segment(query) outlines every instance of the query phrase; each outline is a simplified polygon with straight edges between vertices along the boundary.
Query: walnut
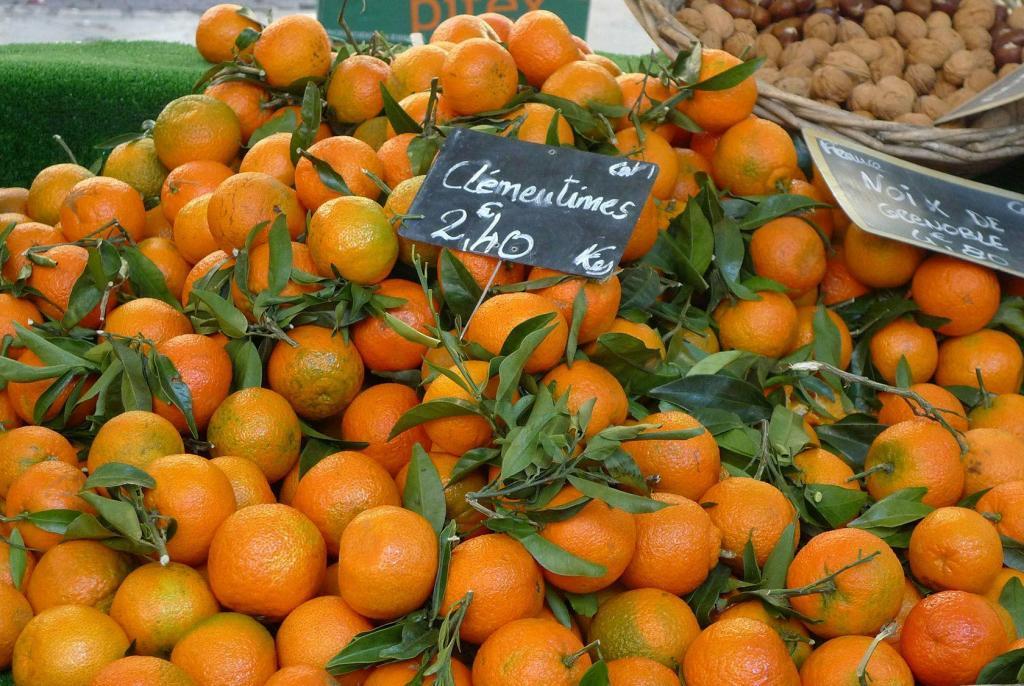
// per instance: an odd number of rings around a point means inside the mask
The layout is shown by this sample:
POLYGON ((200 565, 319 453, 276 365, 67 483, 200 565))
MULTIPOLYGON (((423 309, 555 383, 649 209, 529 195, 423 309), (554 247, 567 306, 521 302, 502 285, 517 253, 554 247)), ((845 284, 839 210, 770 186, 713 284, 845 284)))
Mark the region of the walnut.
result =
POLYGON ((896 26, 894 35, 901 45, 905 47, 909 45, 914 39, 926 37, 928 33, 928 29, 924 20, 916 14, 909 12, 901 12, 895 15, 896 26))
POLYGON ((1007 19, 1007 24, 1014 29, 1024 29, 1024 5, 1015 8, 1009 15, 1007 19))
POLYGON ((872 78, 878 83, 887 78, 902 76, 905 64, 904 56, 902 52, 897 54, 888 52, 872 62, 870 66, 872 78))
POLYGON ((795 77, 805 79, 809 82, 812 76, 810 68, 802 64, 791 64, 780 69, 780 73, 782 77, 795 77))
POLYGON ((966 50, 961 50, 954 53, 945 63, 943 67, 943 73, 946 80, 950 83, 957 86, 961 85, 963 82, 978 65, 978 61, 976 56, 973 52, 966 50))
POLYGON ((703 32, 708 28, 707 24, 702 13, 692 7, 686 7, 676 12, 676 17, 680 22, 694 33, 698 34, 703 32))
POLYGON ((893 120, 903 114, 911 112, 916 99, 916 95, 913 88, 907 82, 896 76, 886 76, 878 82, 878 92, 873 104, 872 110, 879 119, 893 120))
POLYGON ((802 42, 811 49, 815 56, 815 62, 820 64, 832 50, 832 46, 828 43, 821 39, 815 38, 804 38, 806 39, 802 42))
POLYGON ((940 97, 935 95, 924 95, 919 98, 915 106, 914 111, 925 114, 933 120, 938 118, 947 112, 950 108, 948 104, 940 97))
POLYGON ((815 69, 812 76, 811 89, 812 95, 819 100, 844 101, 849 97, 854 85, 852 79, 839 68, 831 66, 823 66, 815 69))
POLYGON ((931 92, 936 80, 936 72, 932 67, 926 64, 920 63, 909 65, 906 69, 903 77, 914 89, 918 95, 923 95, 931 92))
POLYGON ((759 57, 763 57, 768 61, 777 63, 781 54, 783 49, 781 44, 775 36, 769 33, 765 33, 758 36, 755 41, 754 50, 754 54, 759 57))
POLYGON ((835 101, 829 100, 819 100, 820 104, 830 107, 834 109, 843 109, 840 103, 835 101))
POLYGON ((710 4, 709 0, 692 0, 689 2, 689 6, 694 9, 700 11, 705 7, 710 4))
MULTIPOLYGON (((867 63, 872 62, 883 54, 883 49, 881 44, 876 40, 868 38, 858 38, 842 44, 842 51, 849 52, 859 57, 867 63)), ((834 49, 839 50, 838 46, 834 49)))
POLYGON ((966 47, 965 41, 959 32, 949 27, 936 29, 929 31, 928 38, 935 40, 942 44, 949 54, 966 47))
POLYGON ((701 9, 701 13, 709 29, 714 31, 724 40, 730 37, 735 29, 732 16, 725 9, 718 5, 710 4, 701 9))
POLYGON ((754 37, 746 33, 735 32, 733 35, 726 39, 723 46, 726 51, 735 56, 743 58, 753 50, 754 44, 754 37))
POLYGON ((940 69, 952 53, 941 41, 931 38, 918 38, 909 45, 906 54, 907 61, 912 65, 922 64, 934 69, 940 69))
POLYGON ((810 97, 811 89, 811 79, 798 76, 786 76, 778 80, 774 85, 779 89, 794 95, 805 97, 810 97))
POLYGON ((774 85, 779 80, 781 75, 780 72, 777 68, 773 67, 762 66, 757 73, 757 77, 759 81, 772 85, 774 85))
POLYGON ((756 37, 758 33, 756 25, 750 19, 742 18, 738 18, 734 20, 735 33, 741 33, 749 35, 752 37, 756 37))
POLYGON ((834 19, 830 15, 823 13, 815 13, 806 18, 803 30, 805 38, 816 38, 824 41, 828 44, 834 44, 837 38, 838 27, 834 19))
POLYGON ((868 35, 862 26, 854 21, 847 19, 842 19, 838 25, 837 36, 837 40, 842 41, 849 41, 858 38, 868 38, 868 35))
POLYGON ((946 103, 952 108, 955 108, 977 95, 977 92, 968 88, 961 88, 945 98, 946 103))
POLYGON ((811 67, 815 65, 817 61, 816 55, 812 47, 808 45, 803 41, 792 43, 784 48, 779 58, 778 62, 782 67, 786 67, 792 64, 799 64, 807 67, 811 67))
POLYGON ((957 90, 957 86, 950 83, 944 78, 944 75, 941 71, 937 73, 937 79, 932 91, 932 94, 943 99, 957 90))
POLYGON ((878 95, 878 87, 874 84, 869 82, 865 82, 855 86, 852 90, 847 102, 848 108, 852 110, 871 110, 874 101, 878 95))
POLYGON ((840 69, 852 79, 855 84, 859 84, 871 79, 871 72, 866 62, 854 53, 842 51, 833 52, 825 57, 823 64, 827 66, 832 66, 840 69))
POLYGON ((721 49, 723 45, 723 37, 713 29, 709 28, 698 35, 698 38, 704 48, 717 49, 721 49))
POLYGON ((942 11, 933 11, 926 19, 926 23, 930 31, 939 28, 952 28, 952 19, 950 15, 942 11))
POLYGON ((932 126, 932 119, 924 113, 909 112, 899 116, 895 120, 896 122, 921 126, 932 126))
POLYGON ((1009 63, 1004 65, 997 71, 997 78, 1000 79, 1008 75, 1014 71, 1019 67, 1019 64, 1013 63, 1009 63))
POLYGON ((990 0, 980 0, 976 2, 963 2, 953 17, 953 27, 958 30, 969 27, 979 27, 987 29, 991 29, 995 23, 996 11, 994 3, 990 0))
POLYGON ((896 26, 895 14, 891 8, 885 5, 877 5, 866 12, 862 24, 868 35, 873 38, 884 36, 891 36, 895 32, 896 26))
POLYGON ((981 68, 990 71, 995 71, 995 60, 993 54, 987 49, 975 49, 970 51, 974 57, 977 65, 981 68))
POLYGON ((875 115, 871 111, 859 109, 860 110, 854 110, 853 113, 868 119, 876 119, 875 115))
POLYGON ((979 92, 996 81, 996 77, 993 72, 985 69, 976 69, 964 80, 964 86, 973 90, 979 92))
POLYGON ((992 37, 990 32, 982 27, 966 27, 958 31, 963 40, 965 48, 973 50, 978 49, 990 50, 992 45, 992 37))

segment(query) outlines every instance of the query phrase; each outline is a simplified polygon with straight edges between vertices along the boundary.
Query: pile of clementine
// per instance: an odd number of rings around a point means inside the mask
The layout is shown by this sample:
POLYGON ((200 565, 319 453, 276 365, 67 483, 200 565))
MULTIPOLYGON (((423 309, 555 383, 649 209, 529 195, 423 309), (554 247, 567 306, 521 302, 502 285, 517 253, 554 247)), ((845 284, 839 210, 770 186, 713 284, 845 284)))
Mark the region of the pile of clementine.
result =
POLYGON ((625 74, 544 9, 511 20, 495 14, 446 18, 425 45, 337 44, 313 18, 289 15, 265 25, 238 5, 216 5, 198 22, 196 48, 215 68, 193 93, 170 102, 138 136, 113 146, 92 170, 71 162, 42 169, 28 188, 0 188, 0 677, 9 669, 15 686, 600 686, 948 686, 1019 681, 1024 669, 1024 373, 1021 281, 966 261, 878 237, 851 223, 814 169, 802 169, 789 132, 754 115, 756 66, 711 48, 675 61, 644 60, 625 74), (410 241, 398 233, 447 131, 462 125, 529 144, 562 145, 657 163, 655 184, 614 274, 600 281, 410 241))

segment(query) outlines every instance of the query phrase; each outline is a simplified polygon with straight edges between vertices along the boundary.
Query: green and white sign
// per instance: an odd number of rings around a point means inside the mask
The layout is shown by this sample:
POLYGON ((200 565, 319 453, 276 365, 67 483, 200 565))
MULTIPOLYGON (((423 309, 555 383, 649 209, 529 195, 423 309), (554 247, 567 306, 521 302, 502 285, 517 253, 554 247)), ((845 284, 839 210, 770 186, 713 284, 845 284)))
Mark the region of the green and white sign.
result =
MULTIPOLYGON (((591 0, 365 0, 365 12, 361 0, 349 0, 345 16, 346 22, 358 39, 366 39, 375 31, 379 31, 391 42, 411 42, 410 34, 421 33, 427 41, 433 30, 445 19, 460 14, 499 13, 514 19, 528 11, 542 9, 551 11, 559 15, 575 35, 585 38, 591 0)), ((333 37, 345 38, 338 21, 343 0, 319 0, 318 17, 333 37)))

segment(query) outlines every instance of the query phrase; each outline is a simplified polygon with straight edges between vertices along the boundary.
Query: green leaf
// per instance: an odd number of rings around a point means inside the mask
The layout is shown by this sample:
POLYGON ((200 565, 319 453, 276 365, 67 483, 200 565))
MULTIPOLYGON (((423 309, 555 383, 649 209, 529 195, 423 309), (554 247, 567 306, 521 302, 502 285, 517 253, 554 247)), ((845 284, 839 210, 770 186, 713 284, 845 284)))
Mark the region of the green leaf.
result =
POLYGON ((85 491, 78 495, 95 508, 101 517, 113 527, 119 533, 135 541, 142 540, 142 531, 137 514, 133 506, 127 502, 110 499, 91 492, 85 491))
POLYGON ((840 366, 841 343, 839 329, 829 316, 824 305, 818 305, 812 318, 814 359, 838 367, 840 366))
POLYGON ((578 343, 579 333, 587 308, 585 289, 583 285, 581 285, 574 298, 572 310, 572 320, 570 324, 566 347, 566 359, 570 364, 575 359, 578 343))
POLYGON ((456 535, 457 527, 455 520, 451 520, 443 528, 438 537, 439 543, 438 568, 431 597, 430 608, 430 617, 438 618, 446 590, 452 553, 454 547, 458 540, 456 535))
POLYGON ((547 605, 551 610, 556 620, 566 628, 572 628, 572 620, 567 603, 558 590, 549 584, 545 584, 545 601, 547 605))
POLYGON ((1024 637, 1024 586, 1018 578, 1012 577, 1003 587, 999 597, 999 602, 1002 607, 1007 610, 1013 619, 1016 630, 1016 635, 1018 639, 1024 637))
POLYGON ((52 509, 35 512, 25 512, 18 516, 18 520, 23 520, 49 533, 63 534, 70 523, 82 513, 78 510, 60 509, 52 509))
POLYGON ((15 527, 11 532, 9 540, 9 544, 8 561, 10 574, 15 588, 19 590, 23 590, 22 586, 28 563, 28 555, 22 535, 19 529, 15 527))
POLYGON ((25 347, 32 351, 47 366, 66 366, 72 368, 91 369, 95 367, 92 363, 72 353, 67 351, 16 321, 13 325, 19 339, 25 347))
POLYGON ((69 304, 60 320, 62 328, 71 329, 102 303, 103 295, 103 290, 97 286, 87 275, 84 275, 75 282, 69 297, 69 304))
POLYGON ((434 160, 440 148, 439 138, 436 136, 424 136, 420 135, 412 139, 408 145, 406 153, 410 161, 411 169, 413 176, 425 175, 428 171, 434 160))
POLYGON ((233 371, 233 382, 232 387, 234 391, 261 386, 263 381, 263 364, 256 346, 248 339, 236 339, 231 341, 224 347, 232 361, 233 371))
POLYGON ((564 592, 564 596, 575 614, 584 617, 593 617, 599 609, 598 597, 596 593, 578 594, 568 592, 564 592))
POLYGON ((404 339, 416 344, 425 346, 429 348, 435 348, 439 346, 441 341, 426 334, 414 328, 389 312, 384 312, 383 319, 387 326, 400 335, 404 339))
POLYGON ((154 391, 163 401, 174 405, 183 415, 193 437, 198 437, 199 433, 194 416, 191 391, 170 359, 162 354, 158 353, 155 349, 150 349, 149 356, 151 375, 151 381, 155 378, 156 384, 154 391))
POLYGON ((693 610, 701 626, 705 626, 709 623, 710 617, 720 597, 729 587, 731 576, 731 570, 720 562, 716 567, 712 569, 706 580, 685 599, 693 610))
POLYGON ((102 540, 115 537, 117 534, 106 527, 93 515, 89 513, 80 513, 82 514, 69 524, 64 535, 64 540, 78 540, 82 539, 91 540, 102 540))
POLYGON ((752 536, 748 538, 742 552, 743 577, 743 581, 755 585, 760 585, 762 581, 762 575, 756 560, 756 553, 753 546, 752 536))
POLYGON ((129 410, 152 411, 152 394, 145 373, 143 354, 139 351, 126 345, 117 339, 110 340, 115 355, 121 362, 124 368, 121 386, 121 399, 125 409, 129 410))
POLYGON ((482 294, 482 290, 463 263, 449 249, 443 249, 440 254, 439 263, 440 281, 444 284, 443 291, 444 300, 455 316, 460 318, 464 322, 468 320, 482 294))
POLYGON ((803 212, 821 207, 829 207, 824 203, 820 203, 807 196, 783 193, 771 195, 759 200, 749 211, 738 220, 742 230, 753 230, 776 218, 803 212))
POLYGON ((279 213, 273 221, 268 233, 269 260, 268 275, 268 290, 275 295, 279 295, 289 283, 293 261, 291 239, 287 227, 285 215, 279 213))
POLYGON ((583 559, 567 551, 546 539, 536 532, 522 535, 517 532, 510 532, 530 553, 542 567, 556 574, 567 576, 601 577, 607 572, 606 567, 583 559))
POLYGON ((298 117, 294 110, 288 109, 281 116, 275 117, 256 129, 250 137, 248 143, 249 149, 261 140, 276 133, 293 133, 296 129, 298 125, 298 117))
POLYGON ((607 485, 573 475, 568 475, 568 480, 575 488, 588 497, 604 502, 611 507, 616 508, 634 514, 639 514, 655 512, 668 506, 669 504, 646 497, 632 494, 611 487, 607 485))
POLYGON ((356 671, 383 661, 382 655, 386 650, 401 644, 404 625, 400 622, 385 625, 357 635, 336 655, 325 664, 325 669, 333 675, 339 676, 356 671))
POLYGON ((311 439, 306 442, 300 455, 299 464, 299 476, 300 480, 311 469, 322 460, 326 457, 339 451, 338 447, 332 443, 316 439, 311 439))
POLYGON ((760 390, 746 381, 722 375, 695 375, 667 383, 649 391, 652 397, 678 405, 692 412, 700 408, 711 407, 735 413, 743 422, 750 423, 769 419, 772 411, 772 405, 760 390))
POLYGON ((1024 668, 1024 649, 1015 649, 1010 651, 1000 654, 983 667, 976 679, 976 684, 1021 684, 1020 673, 1024 668))
MULTIPOLYGON (((504 357, 500 363, 498 369, 499 383, 496 396, 496 405, 499 415, 509 421, 509 417, 512 401, 518 387, 526 363, 529 357, 555 327, 546 327, 534 330, 527 334, 513 352, 504 357)), ((549 315, 541 315, 550 318, 549 315)))
POLYGON ((394 426, 388 438, 389 441, 409 429, 429 421, 446 417, 461 416, 480 413, 479 409, 474 405, 464 400, 453 398, 435 400, 421 404, 406 412, 394 426))
POLYGON ((834 528, 839 528, 844 526, 856 516, 869 498, 868 494, 863 491, 844 488, 840 486, 825 484, 814 484, 805 486, 804 493, 805 498, 812 508, 819 514, 834 528))
POLYGON ((112 488, 129 485, 133 485, 145 488, 153 488, 156 484, 155 480, 143 470, 132 465, 121 463, 112 462, 103 464, 90 474, 84 485, 83 489, 112 488))
POLYGON ((899 527, 912 522, 918 521, 934 510, 934 508, 920 501, 927 491, 926 487, 915 487, 900 490, 875 503, 859 517, 849 523, 849 527, 863 528, 886 527, 899 527))
POLYGON ((741 359, 748 358, 754 354, 740 350, 729 350, 711 354, 700 360, 695 364, 686 372, 686 376, 693 376, 712 375, 716 374, 726 367, 741 359))
POLYGON ((786 576, 796 550, 796 542, 795 522, 790 522, 784 530, 780 538, 769 555, 762 571, 762 589, 781 589, 786 587, 786 576))
POLYGON ((319 88, 315 82, 309 80, 306 84, 301 107, 301 121, 295 129, 290 140, 290 154, 292 165, 297 164, 300 158, 300 151, 307 149, 314 141, 321 123, 322 107, 320 92, 319 88))
POLYGON ((419 134, 423 132, 422 126, 413 119, 399 104, 388 90, 384 83, 380 82, 380 88, 384 105, 384 113, 396 134, 410 133, 419 134))
POLYGON ((909 388, 913 383, 913 377, 909 363, 905 355, 901 355, 897 365, 896 376, 896 385, 901 388, 909 388))
POLYGON ((590 667, 579 682, 579 686, 609 686, 609 674, 607 665, 604 660, 599 660, 590 667))
POLYGON ((556 147, 561 145, 561 141, 559 135, 559 124, 562 118, 560 110, 556 109, 554 114, 551 119, 546 133, 545 142, 548 146, 556 147))
POLYGON ((874 417, 862 414, 851 414, 832 424, 820 425, 816 427, 816 431, 821 441, 845 457, 852 463, 858 467, 863 466, 868 451, 873 441, 886 427, 878 423, 874 417))
POLYGON ((353 195, 341 173, 337 172, 328 162, 317 157, 303 149, 298 153, 301 157, 309 161, 312 165, 317 173, 319 181, 328 188, 344 196, 349 196, 353 195))
POLYGON ((131 245, 122 246, 121 254, 128 265, 129 278, 136 293, 141 297, 148 297, 158 299, 169 304, 180 311, 181 306, 176 296, 170 292, 165 279, 157 266, 136 247, 131 245))
POLYGON ((725 218, 716 224, 714 232, 714 261, 730 292, 737 297, 746 300, 753 300, 759 298, 756 294, 741 283, 741 271, 746 252, 742 235, 738 223, 725 218))
POLYGON ((38 397, 33 408, 33 424, 39 425, 43 423, 44 419, 61 395, 65 393, 75 381, 76 372, 73 370, 69 370, 62 375, 47 387, 45 391, 38 397))
POLYGON ((244 314, 231 303, 215 293, 200 289, 194 289, 190 297, 199 301, 208 307, 216 319, 221 330, 230 338, 240 338, 246 335, 248 322, 244 314))
POLYGON ((403 506, 421 515, 429 522, 436 532, 440 533, 445 524, 446 510, 444 488, 438 470, 422 447, 418 443, 414 445, 403 495, 403 506))
POLYGON ((744 62, 692 86, 693 90, 716 91, 732 88, 752 75, 764 62, 763 56, 744 62))

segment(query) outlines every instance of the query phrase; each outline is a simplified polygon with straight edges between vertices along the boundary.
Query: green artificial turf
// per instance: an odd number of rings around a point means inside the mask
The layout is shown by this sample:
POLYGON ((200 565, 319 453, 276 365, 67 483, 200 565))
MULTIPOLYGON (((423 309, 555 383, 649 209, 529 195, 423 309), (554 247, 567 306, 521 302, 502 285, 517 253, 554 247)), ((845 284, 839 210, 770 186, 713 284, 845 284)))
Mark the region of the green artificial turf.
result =
POLYGON ((192 85, 208 66, 193 47, 178 43, 152 42, 99 41, 90 43, 20 44, 0 46, 0 167, 0 186, 27 186, 39 169, 50 164, 67 161, 67 155, 51 137, 60 133, 82 164, 89 166, 98 156, 94 146, 115 135, 138 130, 143 120, 156 117, 166 102, 191 90, 192 85))

